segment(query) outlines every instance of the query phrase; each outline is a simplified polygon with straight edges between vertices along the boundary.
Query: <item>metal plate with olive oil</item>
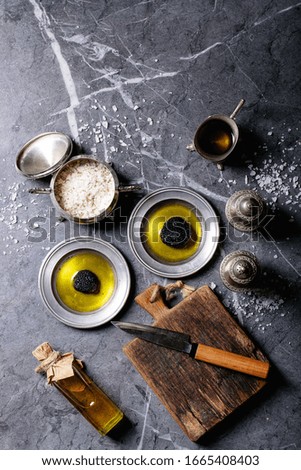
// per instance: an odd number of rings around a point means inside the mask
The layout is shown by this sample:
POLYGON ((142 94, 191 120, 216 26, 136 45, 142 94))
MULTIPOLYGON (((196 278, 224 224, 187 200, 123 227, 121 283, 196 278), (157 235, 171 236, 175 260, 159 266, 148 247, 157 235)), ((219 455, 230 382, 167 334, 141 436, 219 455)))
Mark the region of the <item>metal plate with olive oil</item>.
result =
POLYGON ((109 243, 90 237, 78 237, 63 242, 54 247, 45 258, 40 269, 39 278, 39 287, 42 298, 49 311, 60 321, 75 328, 92 328, 103 324, 109 321, 120 312, 126 301, 130 290, 130 273, 125 260, 119 251, 109 243), (90 291, 80 290, 74 281, 79 273, 88 273, 93 274, 92 280, 97 279, 98 284, 90 291))
POLYGON ((211 205, 201 196, 192 190, 175 187, 159 189, 148 195, 139 202, 131 215, 128 226, 128 240, 133 253, 142 265, 152 272, 160 276, 171 278, 185 277, 195 273, 209 262, 217 247, 219 236, 219 226, 218 219, 211 205), (160 234, 165 223, 172 218, 180 218, 190 225, 190 235, 189 240, 185 246, 177 247, 165 245, 160 234))

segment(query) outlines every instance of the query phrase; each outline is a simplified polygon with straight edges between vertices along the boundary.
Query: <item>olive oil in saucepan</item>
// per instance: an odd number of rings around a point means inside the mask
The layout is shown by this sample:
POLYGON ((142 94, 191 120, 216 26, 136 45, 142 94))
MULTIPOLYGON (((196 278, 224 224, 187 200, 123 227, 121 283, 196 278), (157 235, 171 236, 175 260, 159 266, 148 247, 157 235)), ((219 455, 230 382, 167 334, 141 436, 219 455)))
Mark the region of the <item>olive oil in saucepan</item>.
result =
POLYGON ((209 155, 215 155, 219 156, 229 151, 233 144, 234 137, 230 127, 227 123, 219 119, 212 119, 205 123, 199 130, 196 138, 199 149, 209 155))

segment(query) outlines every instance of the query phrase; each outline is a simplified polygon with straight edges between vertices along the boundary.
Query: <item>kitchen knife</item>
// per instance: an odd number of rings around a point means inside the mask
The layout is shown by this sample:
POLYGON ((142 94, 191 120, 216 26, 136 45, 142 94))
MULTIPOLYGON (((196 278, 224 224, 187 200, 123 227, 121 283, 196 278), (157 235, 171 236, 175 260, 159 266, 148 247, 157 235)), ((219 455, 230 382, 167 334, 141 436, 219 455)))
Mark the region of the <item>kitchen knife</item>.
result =
POLYGON ((171 349, 186 353, 195 359, 226 368, 261 378, 267 378, 269 370, 270 364, 262 361, 244 356, 238 354, 197 343, 190 342, 190 336, 186 334, 152 326, 135 323, 130 323, 114 321, 112 324, 126 332, 149 342, 171 349))

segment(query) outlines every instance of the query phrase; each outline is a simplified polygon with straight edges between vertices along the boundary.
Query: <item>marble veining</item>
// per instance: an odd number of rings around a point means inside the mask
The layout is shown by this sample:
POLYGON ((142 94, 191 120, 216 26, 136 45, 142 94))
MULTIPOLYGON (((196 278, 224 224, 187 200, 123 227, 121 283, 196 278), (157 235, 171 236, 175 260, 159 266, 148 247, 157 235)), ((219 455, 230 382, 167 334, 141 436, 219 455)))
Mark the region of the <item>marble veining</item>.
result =
POLYGON ((2 400, 0 416, 0 449, 6 449, 300 449, 300 380, 301 322, 298 307, 300 300, 300 157, 300 20, 301 2, 257 0, 253 2, 235 2, 231 0, 190 1, 78 0, 13 0, 0 3, 0 31, 1 49, 0 94, 3 117, 1 126, 0 251, 2 265, 0 350, 2 359, 0 369, 2 400), (110 325, 87 331, 75 330, 60 323, 47 312, 39 295, 37 281, 40 266, 48 251, 65 238, 76 235, 93 235, 109 241, 123 253, 130 265, 133 287, 130 300, 119 316, 125 321, 150 322, 150 316, 133 303, 134 296, 153 282, 168 283, 168 279, 159 278, 140 265, 131 252, 127 242, 126 223, 132 210, 143 194, 167 186, 188 187, 203 195, 213 206, 220 220, 221 240, 213 261, 186 282, 194 286, 210 283, 227 308, 270 358, 277 372, 272 389, 253 404, 248 405, 204 442, 191 443, 121 351, 128 339, 110 325), (53 209, 49 197, 28 194, 28 189, 34 186, 48 187, 49 181, 30 181, 17 174, 14 167, 16 154, 25 142, 40 132, 59 130, 71 136, 75 144, 74 154, 85 153, 112 164, 122 182, 142 184, 144 192, 120 197, 115 219, 97 227, 77 227, 61 221, 53 209), (132 425, 117 439, 99 436, 56 390, 46 386, 44 379, 34 373, 35 363, 30 352, 45 339, 63 351, 73 350, 86 364, 88 372, 124 411, 132 425), (230 113, 242 97, 247 101, 237 117, 243 143, 222 171, 187 148, 199 123, 212 113, 230 113), (225 220, 225 205, 232 192, 244 188, 258 190, 268 204, 269 218, 261 233, 245 234, 236 232, 225 220), (263 281, 260 290, 246 294, 229 292, 219 278, 219 266, 225 255, 237 249, 251 250, 260 260, 263 281))

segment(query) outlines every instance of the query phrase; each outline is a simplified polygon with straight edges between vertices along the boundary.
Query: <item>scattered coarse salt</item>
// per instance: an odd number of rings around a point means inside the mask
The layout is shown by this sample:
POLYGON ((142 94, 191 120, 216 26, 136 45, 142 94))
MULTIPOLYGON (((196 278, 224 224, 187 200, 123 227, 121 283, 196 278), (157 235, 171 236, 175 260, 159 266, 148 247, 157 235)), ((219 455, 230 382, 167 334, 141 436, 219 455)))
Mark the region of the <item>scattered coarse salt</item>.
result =
POLYGON ((99 215, 109 207, 113 199, 115 190, 115 184, 112 173, 106 166, 96 161, 90 161, 84 162, 80 161, 67 166, 59 175, 55 183, 55 195, 59 205, 66 212, 72 216, 84 219, 95 217, 99 215))

